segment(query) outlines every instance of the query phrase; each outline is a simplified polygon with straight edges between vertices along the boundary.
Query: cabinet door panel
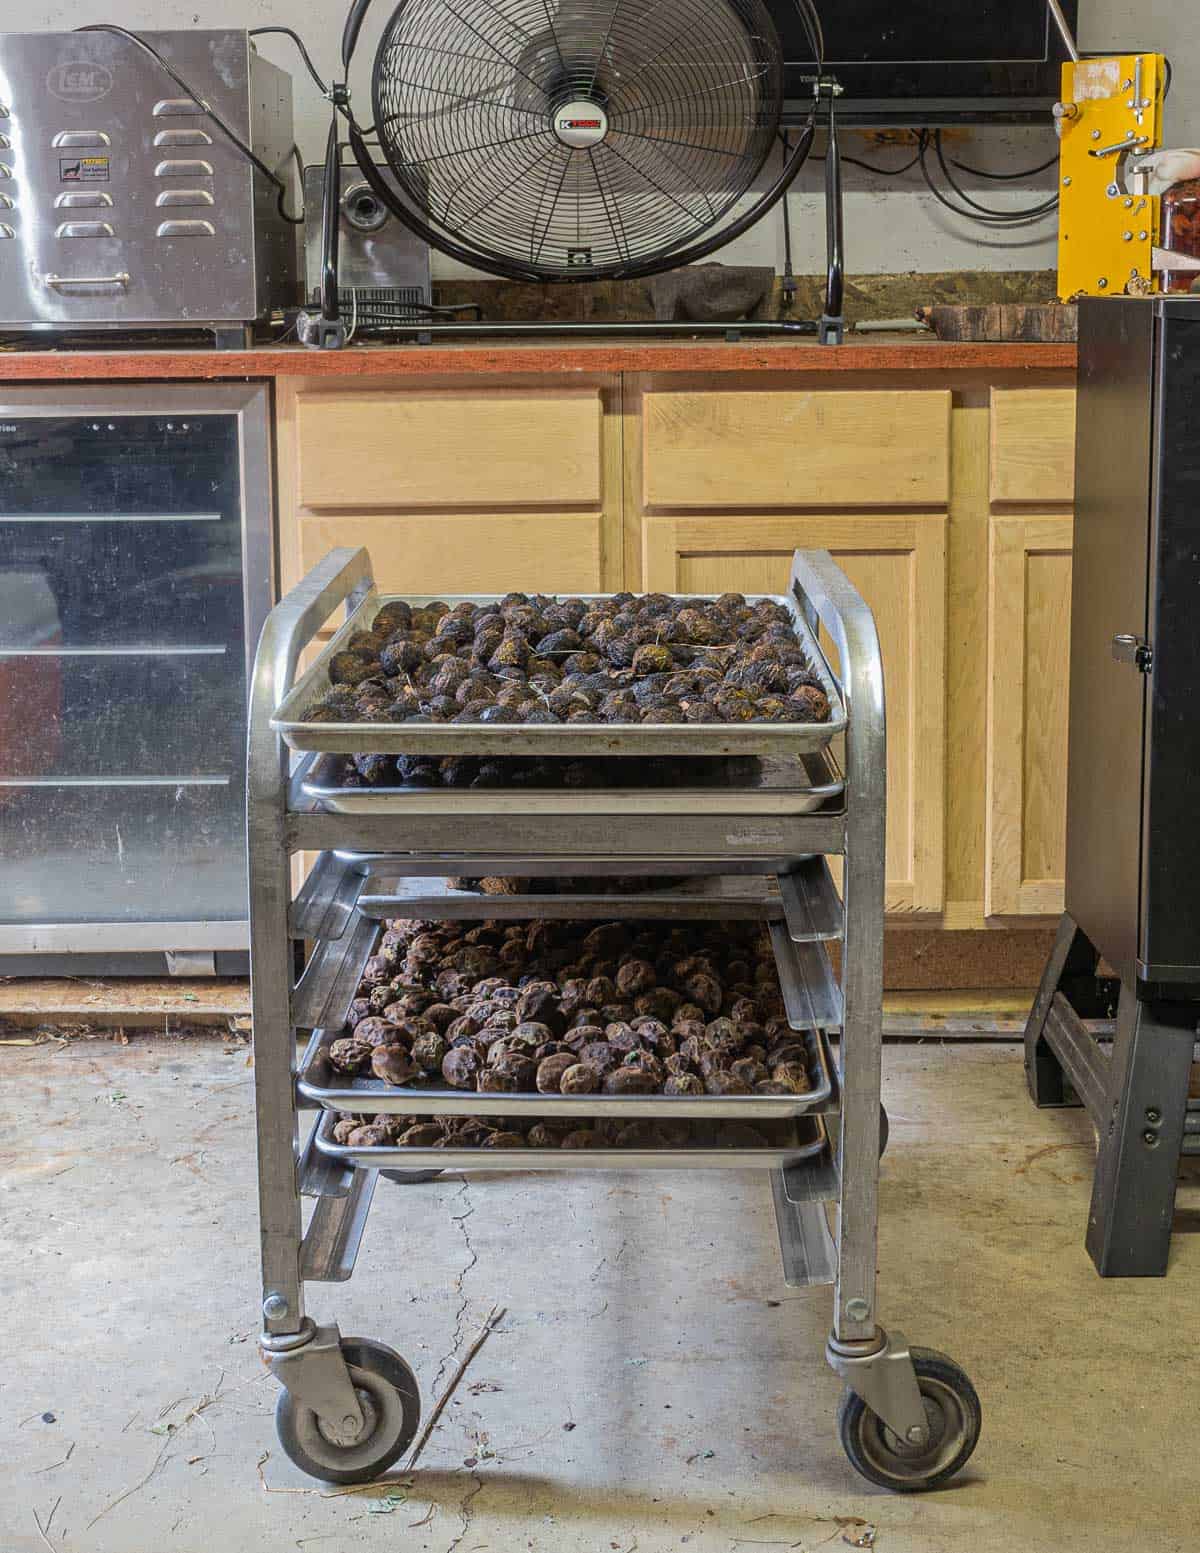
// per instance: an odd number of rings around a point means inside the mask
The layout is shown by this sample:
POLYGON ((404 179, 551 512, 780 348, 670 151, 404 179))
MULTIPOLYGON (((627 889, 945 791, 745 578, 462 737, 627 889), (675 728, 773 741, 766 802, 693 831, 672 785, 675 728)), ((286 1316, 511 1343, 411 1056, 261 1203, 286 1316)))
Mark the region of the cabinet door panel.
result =
POLYGON ((951 397, 949 391, 901 391, 684 390, 647 392, 644 399, 642 496, 648 509, 805 508, 837 506, 924 507, 945 505, 949 494, 949 432, 951 397))
POLYGON ((474 392, 465 389, 299 394, 296 402, 297 492, 301 505, 311 508, 442 508, 529 506, 598 506, 601 499, 601 400, 599 388, 562 388, 474 392))
POLYGON ((1075 390, 1070 388, 994 389, 991 394, 990 500, 994 503, 1069 503, 1074 497, 1075 390))
POLYGON ((993 518, 989 546, 989 684, 985 910, 988 915, 1047 915, 1063 910, 1072 521, 1069 517, 993 518))
POLYGON ((889 912, 938 912, 943 902, 945 635, 945 517, 936 514, 899 518, 872 517, 650 518, 646 521, 645 586, 652 590, 717 593, 730 588, 745 592, 780 592, 786 589, 794 549, 829 549, 874 610, 884 664, 888 730, 887 900, 889 912))

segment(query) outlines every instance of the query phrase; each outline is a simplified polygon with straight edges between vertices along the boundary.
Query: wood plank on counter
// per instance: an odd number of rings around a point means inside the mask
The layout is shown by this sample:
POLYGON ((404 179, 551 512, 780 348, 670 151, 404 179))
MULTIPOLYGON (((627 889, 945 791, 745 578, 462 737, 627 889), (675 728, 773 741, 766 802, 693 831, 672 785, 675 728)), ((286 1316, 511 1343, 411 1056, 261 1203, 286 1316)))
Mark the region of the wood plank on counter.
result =
POLYGON ((401 346, 358 345, 342 351, 308 350, 299 346, 271 346, 243 351, 183 350, 0 351, 0 381, 274 378, 290 376, 352 378, 470 374, 642 373, 679 371, 717 373, 769 370, 791 372, 841 372, 1027 370, 1074 369, 1077 352, 1072 344, 946 343, 931 337, 903 337, 831 347, 794 339, 729 342, 704 339, 637 342, 621 339, 572 340, 564 337, 486 343, 476 340, 401 346))

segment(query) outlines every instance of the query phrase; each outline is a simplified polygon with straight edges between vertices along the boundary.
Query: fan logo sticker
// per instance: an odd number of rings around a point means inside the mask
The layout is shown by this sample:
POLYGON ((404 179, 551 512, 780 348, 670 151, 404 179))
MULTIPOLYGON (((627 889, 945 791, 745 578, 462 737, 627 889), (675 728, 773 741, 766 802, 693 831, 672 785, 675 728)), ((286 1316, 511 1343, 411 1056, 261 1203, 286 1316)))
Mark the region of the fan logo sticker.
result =
POLYGON ((560 142, 573 149, 589 149, 603 141, 608 131, 608 121, 604 111, 595 104, 587 101, 576 101, 565 104, 554 116, 554 131, 560 142))

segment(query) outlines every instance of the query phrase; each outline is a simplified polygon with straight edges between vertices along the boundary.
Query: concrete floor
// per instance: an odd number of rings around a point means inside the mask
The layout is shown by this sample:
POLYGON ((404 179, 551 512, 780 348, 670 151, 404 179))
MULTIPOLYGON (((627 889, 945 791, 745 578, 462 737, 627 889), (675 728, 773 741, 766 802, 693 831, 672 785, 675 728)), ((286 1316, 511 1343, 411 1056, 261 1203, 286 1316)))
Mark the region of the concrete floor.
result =
POLYGON ((387 1340, 416 1367, 426 1404, 494 1304, 508 1309, 452 1400, 416 1471, 369 1491, 332 1493, 305 1480, 279 1452, 271 1420, 276 1388, 256 1358, 257 1256, 251 1078, 245 1047, 158 1039, 0 1051, 0 1233, 5 1351, 0 1367, 0 1553, 233 1553, 360 1548, 507 1553, 732 1553, 860 1545, 891 1553, 1184 1549, 1195 1547, 1193 1327, 1200 1241, 1180 1234, 1167 1280, 1100 1283, 1081 1249, 1091 1161, 1090 1132, 1081 1112, 1036 1113, 1026 1102, 1017 1045, 889 1045, 884 1060, 893 1139, 882 1173, 881 1313, 919 1344, 945 1349, 968 1368, 984 1401, 984 1438, 958 1485, 935 1496, 894 1498, 859 1480, 843 1458, 833 1426, 840 1387, 822 1360, 830 1291, 788 1291, 781 1282, 768 1182, 760 1174, 499 1175, 380 1190, 354 1280, 311 1289, 310 1309, 351 1333, 387 1340))

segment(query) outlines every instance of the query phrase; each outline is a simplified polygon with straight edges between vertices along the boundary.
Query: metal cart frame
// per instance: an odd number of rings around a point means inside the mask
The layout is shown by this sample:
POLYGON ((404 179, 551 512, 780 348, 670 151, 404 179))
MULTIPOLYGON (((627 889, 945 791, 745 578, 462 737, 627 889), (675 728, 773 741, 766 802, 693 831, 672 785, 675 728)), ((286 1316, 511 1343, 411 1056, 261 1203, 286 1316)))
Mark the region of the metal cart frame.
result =
MULTIPOLYGON (((365 550, 336 549, 273 610, 262 633, 254 673, 248 736, 248 848, 262 1279, 262 1353, 282 1385, 277 1416, 284 1449, 307 1470, 330 1481, 364 1481, 398 1458, 415 1433, 420 1401, 408 1367, 384 1345, 349 1341, 304 1313, 304 1282, 350 1277, 378 1173, 330 1150, 317 1125, 304 1143, 298 1125, 306 1099, 297 1077, 296 1032, 341 1026, 377 925, 357 911, 353 868, 387 860, 393 872, 419 877, 503 873, 674 872, 693 875, 778 874, 786 933, 811 1020, 841 1032, 835 1083, 823 1109, 837 1144, 772 1170, 785 1275, 791 1284, 834 1283, 834 1311, 825 1357, 848 1387, 840 1415, 841 1438, 854 1465, 873 1480, 902 1491, 936 1486, 960 1469, 979 1436, 979 1403, 966 1375, 942 1355, 915 1349, 876 1320, 876 1288, 886 787, 884 689, 878 638, 870 610, 827 552, 796 552, 790 589, 814 635, 823 626, 837 653, 846 709, 844 793, 811 813, 738 827, 730 814, 623 815, 619 829, 601 815, 452 815, 326 812, 305 797, 289 751, 271 719, 294 684, 302 652, 341 604, 349 616, 374 590, 370 560, 365 550), (293 902, 292 858, 300 850, 323 855, 293 902), (813 923, 803 904, 813 897, 840 919, 832 930, 813 923), (827 855, 844 857, 842 903, 828 882, 827 855), (841 978, 833 977, 824 939, 842 937, 841 978), (318 943, 297 980, 296 942, 310 936, 318 943), (301 1195, 317 1199, 306 1231, 301 1195), (823 1204, 838 1205, 832 1236, 823 1204), (382 1428, 396 1437, 369 1444, 382 1428)), ((522 1167, 509 1154, 447 1149, 437 1156, 441 1168, 522 1167)), ((761 1164, 749 1150, 688 1159, 686 1150, 659 1150, 671 1167, 761 1164)), ((630 895, 605 905, 606 915, 637 918, 640 898, 630 895)), ((628 1109, 628 1101, 588 1097, 592 1112, 628 1109)), ((498 1111, 510 1097, 490 1095, 468 1109, 498 1111)), ((415 1095, 405 1111, 438 1110, 415 1095)), ((613 1150, 612 1167, 630 1168, 630 1156, 613 1150)), ((474 916, 493 916, 485 896, 474 916)), ((414 914, 397 898, 394 916, 414 914)), ((639 1097, 643 1116, 656 1097, 639 1097)))

